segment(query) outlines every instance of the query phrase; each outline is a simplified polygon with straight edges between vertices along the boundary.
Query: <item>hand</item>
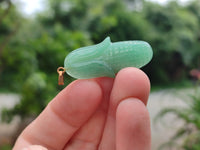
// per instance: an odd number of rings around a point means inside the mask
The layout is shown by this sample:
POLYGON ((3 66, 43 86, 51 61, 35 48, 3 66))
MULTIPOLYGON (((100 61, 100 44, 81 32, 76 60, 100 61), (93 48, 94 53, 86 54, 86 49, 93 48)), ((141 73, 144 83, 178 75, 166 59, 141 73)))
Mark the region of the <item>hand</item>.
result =
POLYGON ((26 147, 28 148, 24 150, 42 150, 46 148, 49 150, 122 150, 150 150, 151 144, 150 121, 146 106, 150 88, 150 83, 148 78, 141 70, 134 68, 124 68, 117 74, 115 79, 105 77, 101 78, 82 80, 76 80, 69 85, 54 98, 43 111, 21 134, 18 138, 14 147, 13 150, 21 150, 26 147), (32 146, 34 145, 41 145, 39 146, 32 146))

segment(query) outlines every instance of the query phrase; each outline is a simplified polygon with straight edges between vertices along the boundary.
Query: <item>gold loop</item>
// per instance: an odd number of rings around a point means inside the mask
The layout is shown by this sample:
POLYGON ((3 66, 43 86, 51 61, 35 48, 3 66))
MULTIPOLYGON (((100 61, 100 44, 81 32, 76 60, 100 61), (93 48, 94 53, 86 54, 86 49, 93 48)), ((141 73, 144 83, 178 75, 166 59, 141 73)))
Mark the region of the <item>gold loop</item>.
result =
POLYGON ((59 72, 63 72, 63 73, 67 70, 63 67, 59 67, 57 70, 58 74, 59 72))

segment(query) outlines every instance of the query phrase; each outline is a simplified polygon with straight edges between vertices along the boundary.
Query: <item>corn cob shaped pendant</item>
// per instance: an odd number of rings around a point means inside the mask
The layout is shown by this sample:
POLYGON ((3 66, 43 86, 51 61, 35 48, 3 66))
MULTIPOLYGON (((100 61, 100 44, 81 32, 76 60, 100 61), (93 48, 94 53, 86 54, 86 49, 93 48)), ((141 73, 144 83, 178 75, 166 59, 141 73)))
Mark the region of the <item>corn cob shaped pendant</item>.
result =
POLYGON ((71 76, 75 78, 84 79, 100 77, 106 76, 109 77, 114 77, 117 72, 123 68, 128 67, 135 67, 140 68, 148 63, 149 63, 152 58, 153 54, 151 46, 146 42, 142 41, 130 41, 116 42, 112 43, 109 36, 104 41, 96 45, 80 48, 71 52, 70 54, 66 56, 64 63, 64 68, 67 73, 71 76))

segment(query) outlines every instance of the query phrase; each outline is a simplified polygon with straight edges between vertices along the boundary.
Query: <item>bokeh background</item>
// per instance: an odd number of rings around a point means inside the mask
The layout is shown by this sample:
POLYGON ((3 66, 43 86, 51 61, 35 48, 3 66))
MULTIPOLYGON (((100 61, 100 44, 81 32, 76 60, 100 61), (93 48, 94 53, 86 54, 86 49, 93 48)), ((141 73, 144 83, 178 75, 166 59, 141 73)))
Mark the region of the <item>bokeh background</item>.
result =
MULTIPOLYGON (((25 126, 41 112, 48 103, 64 86, 57 86, 57 68, 63 65, 64 58, 71 51, 80 47, 99 43, 109 35, 111 38, 112 42, 128 40, 143 40, 148 42, 152 46, 154 54, 152 61, 142 69, 150 78, 152 86, 148 107, 152 121, 152 149, 185 150, 200 150, 200 93, 198 81, 200 83, 200 0, 176 1, 159 1, 136 0, 44 0, 37 4, 37 9, 32 10, 21 0, 0 0, 0 117, 0 149, 3 150, 11 149, 17 136, 25 126)), ((66 75, 65 74, 65 86, 75 79, 66 75)))

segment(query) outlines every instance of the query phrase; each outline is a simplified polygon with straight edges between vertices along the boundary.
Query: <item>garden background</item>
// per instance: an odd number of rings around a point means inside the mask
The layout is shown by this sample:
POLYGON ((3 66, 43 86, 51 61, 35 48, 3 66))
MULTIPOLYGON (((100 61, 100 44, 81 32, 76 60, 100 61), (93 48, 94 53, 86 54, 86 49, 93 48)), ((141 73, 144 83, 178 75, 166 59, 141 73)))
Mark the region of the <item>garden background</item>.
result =
MULTIPOLYGON (((192 0, 185 4, 180 3, 176 1, 170 1, 163 5, 153 2, 142 0, 48 0, 44 0, 43 10, 33 15, 27 15, 21 10, 20 4, 12 0, 0 0, 0 93, 17 93, 20 97, 20 101, 12 109, 3 109, 0 120, 10 122, 17 115, 23 123, 28 118, 34 118, 42 111, 47 104, 64 86, 57 86, 57 68, 63 65, 64 58, 70 52, 80 47, 96 44, 102 41, 109 35, 112 42, 128 40, 143 40, 148 42, 152 46, 154 54, 152 61, 141 69, 150 77, 153 92, 162 89, 171 88, 175 89, 190 88, 197 86, 194 90, 198 90, 198 70, 200 67, 200 0, 192 0), (196 69, 197 73, 191 77, 191 69, 196 69)), ((199 133, 200 115, 200 100, 197 95, 199 91, 192 95, 195 108, 191 107, 195 114, 195 123, 186 118, 191 112, 185 113, 186 122, 195 126, 195 132, 199 133)), ((9 140, 4 140, 4 142, 0 142, 0 149, 9 149, 14 142, 9 140)), ((181 144, 181 148, 189 150, 200 150, 200 145, 193 147, 181 144)), ((65 75, 65 86, 75 79, 65 75)), ((173 110, 169 109, 164 112, 175 112, 181 118, 177 108, 173 110)), ((200 143, 200 136, 193 138, 191 142, 200 143)), ((160 112, 161 116, 166 113, 160 112)), ((0 101, 5 101, 5 99, 0 99, 0 101)))

